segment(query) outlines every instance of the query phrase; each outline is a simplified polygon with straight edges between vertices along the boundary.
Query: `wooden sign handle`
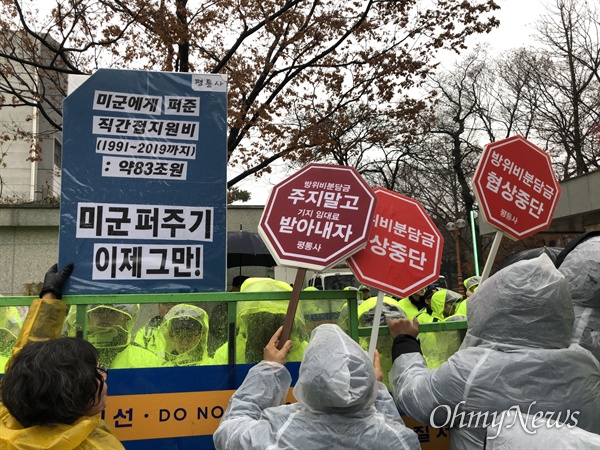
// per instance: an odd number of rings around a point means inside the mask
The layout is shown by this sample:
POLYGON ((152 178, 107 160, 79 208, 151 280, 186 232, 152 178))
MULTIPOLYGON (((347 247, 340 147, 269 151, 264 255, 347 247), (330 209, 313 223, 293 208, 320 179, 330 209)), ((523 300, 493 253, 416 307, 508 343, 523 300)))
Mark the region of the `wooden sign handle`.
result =
POLYGON ((285 343, 290 337, 300 295, 304 281, 307 269, 305 268, 298 268, 295 279, 291 296, 285 318, 282 332, 279 339, 278 349, 281 349, 285 343))

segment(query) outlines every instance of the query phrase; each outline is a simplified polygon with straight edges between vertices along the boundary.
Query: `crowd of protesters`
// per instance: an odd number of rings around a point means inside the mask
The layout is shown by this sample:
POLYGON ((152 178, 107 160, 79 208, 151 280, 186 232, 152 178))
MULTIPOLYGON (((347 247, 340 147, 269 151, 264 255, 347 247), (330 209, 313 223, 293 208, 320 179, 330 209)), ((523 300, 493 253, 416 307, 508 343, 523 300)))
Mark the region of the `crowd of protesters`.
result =
MULTIPOLYGON (((553 260, 544 254, 533 259, 516 262, 483 281, 478 276, 465 279, 466 297, 442 286, 429 286, 402 300, 385 296, 380 325, 389 327, 391 337, 382 336, 372 361, 366 352, 367 338, 356 342, 349 337, 345 305, 330 301, 305 304, 307 314, 299 307, 289 341, 279 342, 287 301, 239 301, 236 338, 236 364, 255 364, 231 399, 214 437, 215 448, 327 449, 420 449, 417 434, 403 423, 401 413, 431 427, 449 426, 451 449, 518 448, 526 441, 528 448, 600 448, 600 233, 594 232, 579 236, 553 260), (451 344, 432 333, 418 333, 422 324, 467 319, 468 325, 465 338, 451 344), (292 391, 297 403, 284 404, 293 379, 284 364, 289 361, 300 361, 299 377, 292 391), (335 311, 335 323, 309 324, 320 314, 330 319, 335 311), (506 426, 518 414, 521 426, 506 426), (440 353, 424 350, 435 347, 440 353)), ((0 362, 6 371, 1 381, 0 434, 1 448, 124 449, 99 416, 107 401, 107 368, 150 367, 227 364, 229 342, 209 351, 209 313, 194 304, 160 304, 158 315, 134 332, 140 305, 91 305, 87 311, 87 340, 75 337, 74 312, 61 299, 63 287, 73 269, 70 264, 60 271, 54 265, 45 276, 40 298, 33 302, 23 323, 17 311, 9 307, 0 308, 0 362)), ((292 291, 286 283, 266 278, 240 279, 239 292, 292 291)), ((360 286, 359 326, 373 326, 377 297, 371 297, 367 286, 360 286)))

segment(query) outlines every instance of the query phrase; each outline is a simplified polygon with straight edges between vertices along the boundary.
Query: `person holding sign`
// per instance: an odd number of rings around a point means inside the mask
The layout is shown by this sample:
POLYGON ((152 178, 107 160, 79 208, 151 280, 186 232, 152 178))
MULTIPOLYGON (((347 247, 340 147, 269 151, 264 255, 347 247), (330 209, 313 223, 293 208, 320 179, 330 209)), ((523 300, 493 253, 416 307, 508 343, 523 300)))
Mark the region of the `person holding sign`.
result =
POLYGON ((466 336, 459 351, 437 369, 428 370, 417 341, 418 321, 404 319, 390 320, 388 324, 393 341, 394 362, 390 375, 393 396, 398 407, 415 420, 437 427, 450 426, 452 449, 483 448, 487 427, 495 415, 511 409, 527 414, 536 414, 595 433, 600 433, 600 365, 587 350, 571 342, 574 314, 567 282, 546 254, 534 259, 521 261, 505 268, 486 280, 468 300, 469 321, 466 336))
POLYGON ((287 449, 305 448, 310 449, 323 449, 328 448, 377 450, 398 449, 420 449, 417 433, 405 426, 382 379, 377 352, 373 365, 367 353, 340 328, 333 324, 322 324, 313 330, 300 367, 298 381, 293 391, 298 402, 290 405, 284 405, 291 383, 291 377, 284 365, 293 342, 289 340, 278 350, 279 339, 282 327, 274 334, 265 348, 263 361, 251 368, 243 383, 230 399, 227 409, 213 437, 216 449, 268 448, 287 449))
POLYGON ((71 449, 124 450, 123 446, 111 432, 100 416, 107 399, 107 373, 105 367, 99 365, 98 354, 93 345, 82 339, 74 338, 60 338, 61 327, 65 318, 66 304, 61 300, 63 285, 72 273, 73 265, 69 264, 60 273, 55 265, 46 273, 40 297, 32 303, 16 343, 5 374, 0 383, 2 402, 0 406, 0 448, 17 449, 29 448, 71 450, 71 449))

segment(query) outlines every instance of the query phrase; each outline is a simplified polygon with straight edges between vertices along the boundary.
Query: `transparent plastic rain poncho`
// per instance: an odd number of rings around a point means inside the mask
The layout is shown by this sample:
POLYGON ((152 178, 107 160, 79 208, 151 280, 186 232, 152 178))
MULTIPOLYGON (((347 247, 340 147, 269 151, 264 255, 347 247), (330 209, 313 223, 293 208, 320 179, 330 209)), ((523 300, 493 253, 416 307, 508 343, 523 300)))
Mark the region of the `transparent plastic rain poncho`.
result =
MULTIPOLYGON (((139 304, 112 304, 108 305, 89 305, 87 309, 88 321, 87 339, 97 349, 101 363, 111 368, 127 368, 158 367, 163 364, 163 360, 151 352, 137 345, 131 344, 132 336, 132 331, 138 316, 140 308, 139 304)), ((76 335, 75 323, 76 313, 76 307, 71 307, 66 319, 63 333, 71 337, 76 335)))
POLYGON ((208 316, 205 310, 194 305, 184 304, 177 304, 167 312, 157 334, 157 355, 165 360, 165 366, 178 366, 205 365, 214 364, 208 354, 208 343, 209 325, 208 316))
POLYGON ((485 437, 485 428, 481 423, 468 425, 469 413, 500 412, 515 407, 525 412, 578 411, 579 426, 588 431, 600 433, 600 365, 589 352, 577 345, 570 345, 573 321, 573 308, 566 281, 546 254, 537 258, 518 262, 500 271, 482 283, 475 293, 468 299, 469 321, 467 334, 459 351, 437 369, 428 370, 420 353, 406 353, 395 359, 390 377, 393 394, 399 408, 414 419, 435 426, 451 426, 451 449, 482 448, 485 437), (460 425, 461 412, 465 426, 460 425))
POLYGON ((385 450, 420 449, 416 433, 405 426, 385 386, 376 380, 373 366, 365 351, 335 324, 324 324, 314 329, 302 362, 294 394, 298 402, 290 405, 283 405, 291 383, 291 376, 285 367, 277 363, 263 361, 251 369, 241 387, 236 391, 214 436, 214 441, 217 449, 352 449, 385 450))
POLYGON ((578 245, 567 255, 558 269, 567 279, 574 306, 575 320, 572 338, 572 342, 579 344, 593 353, 596 359, 600 361, 600 236, 589 238, 578 245))
POLYGON ((548 419, 538 416, 523 414, 513 411, 506 411, 497 416, 495 425, 487 427, 486 450, 512 450, 516 449, 539 450, 558 449, 581 450, 600 450, 600 435, 583 430, 572 423, 558 422, 554 419, 548 419))

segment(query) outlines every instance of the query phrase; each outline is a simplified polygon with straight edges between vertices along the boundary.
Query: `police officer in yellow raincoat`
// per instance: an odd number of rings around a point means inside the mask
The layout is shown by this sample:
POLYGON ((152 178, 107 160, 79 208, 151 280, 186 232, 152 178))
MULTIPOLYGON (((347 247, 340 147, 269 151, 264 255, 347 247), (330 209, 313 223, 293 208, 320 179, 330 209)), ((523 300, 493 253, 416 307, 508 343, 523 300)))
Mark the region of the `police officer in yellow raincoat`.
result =
MULTIPOLYGON (((241 301, 237 303, 236 326, 236 337, 235 360, 236 364, 256 363, 262 360, 264 347, 278 328, 283 325, 288 306, 288 300, 280 301, 241 301)), ((299 302, 290 338, 294 344, 288 356, 288 361, 301 361, 303 354, 308 342, 301 302, 299 302)), ((247 278, 241 286, 240 292, 263 292, 292 291, 292 287, 287 283, 269 278, 256 278, 247 278)), ((224 343, 215 353, 214 360, 216 364, 228 364, 228 344, 224 343)))
MULTIPOLYGON (((379 338, 376 347, 380 356, 380 362, 383 375, 383 381, 388 387, 388 379, 389 371, 392 367, 391 348, 391 343, 389 339, 379 338)), ((361 327, 373 327, 374 315, 378 297, 374 296, 366 300, 359 305, 357 313, 359 325, 361 327)), ((388 296, 384 296, 379 326, 385 326, 388 318, 403 318, 407 315, 400 306, 398 301, 388 296)), ((347 313, 340 317, 339 325, 344 331, 349 332, 348 315, 347 313)), ((359 343, 364 350, 368 350, 370 343, 370 337, 359 337, 359 343)))
MULTIPOLYGON (((89 305, 88 310, 88 321, 87 340, 95 346, 98 351, 101 363, 110 368, 138 368, 159 367, 163 364, 163 360, 150 351, 132 342, 132 331, 140 309, 138 304, 109 304, 105 305, 89 305)), ((67 336, 74 337, 76 333, 74 325, 75 315, 74 306, 69 313, 65 327, 67 336)))
POLYGON ((158 329, 156 347, 156 354, 164 360, 164 366, 185 366, 214 364, 213 359, 208 356, 208 345, 209 323, 208 316, 205 310, 197 306, 186 304, 177 304, 167 313, 158 329))
MULTIPOLYGON (((449 330, 447 331, 423 332, 419 334, 419 339, 424 358, 429 369, 438 367, 460 348, 462 340, 462 332, 458 330, 449 330)), ((429 302, 430 311, 423 312, 416 317, 420 324, 439 322, 450 320, 462 319, 462 317, 454 317, 455 308, 462 300, 462 296, 457 292, 447 289, 438 289, 432 296, 429 302)))

